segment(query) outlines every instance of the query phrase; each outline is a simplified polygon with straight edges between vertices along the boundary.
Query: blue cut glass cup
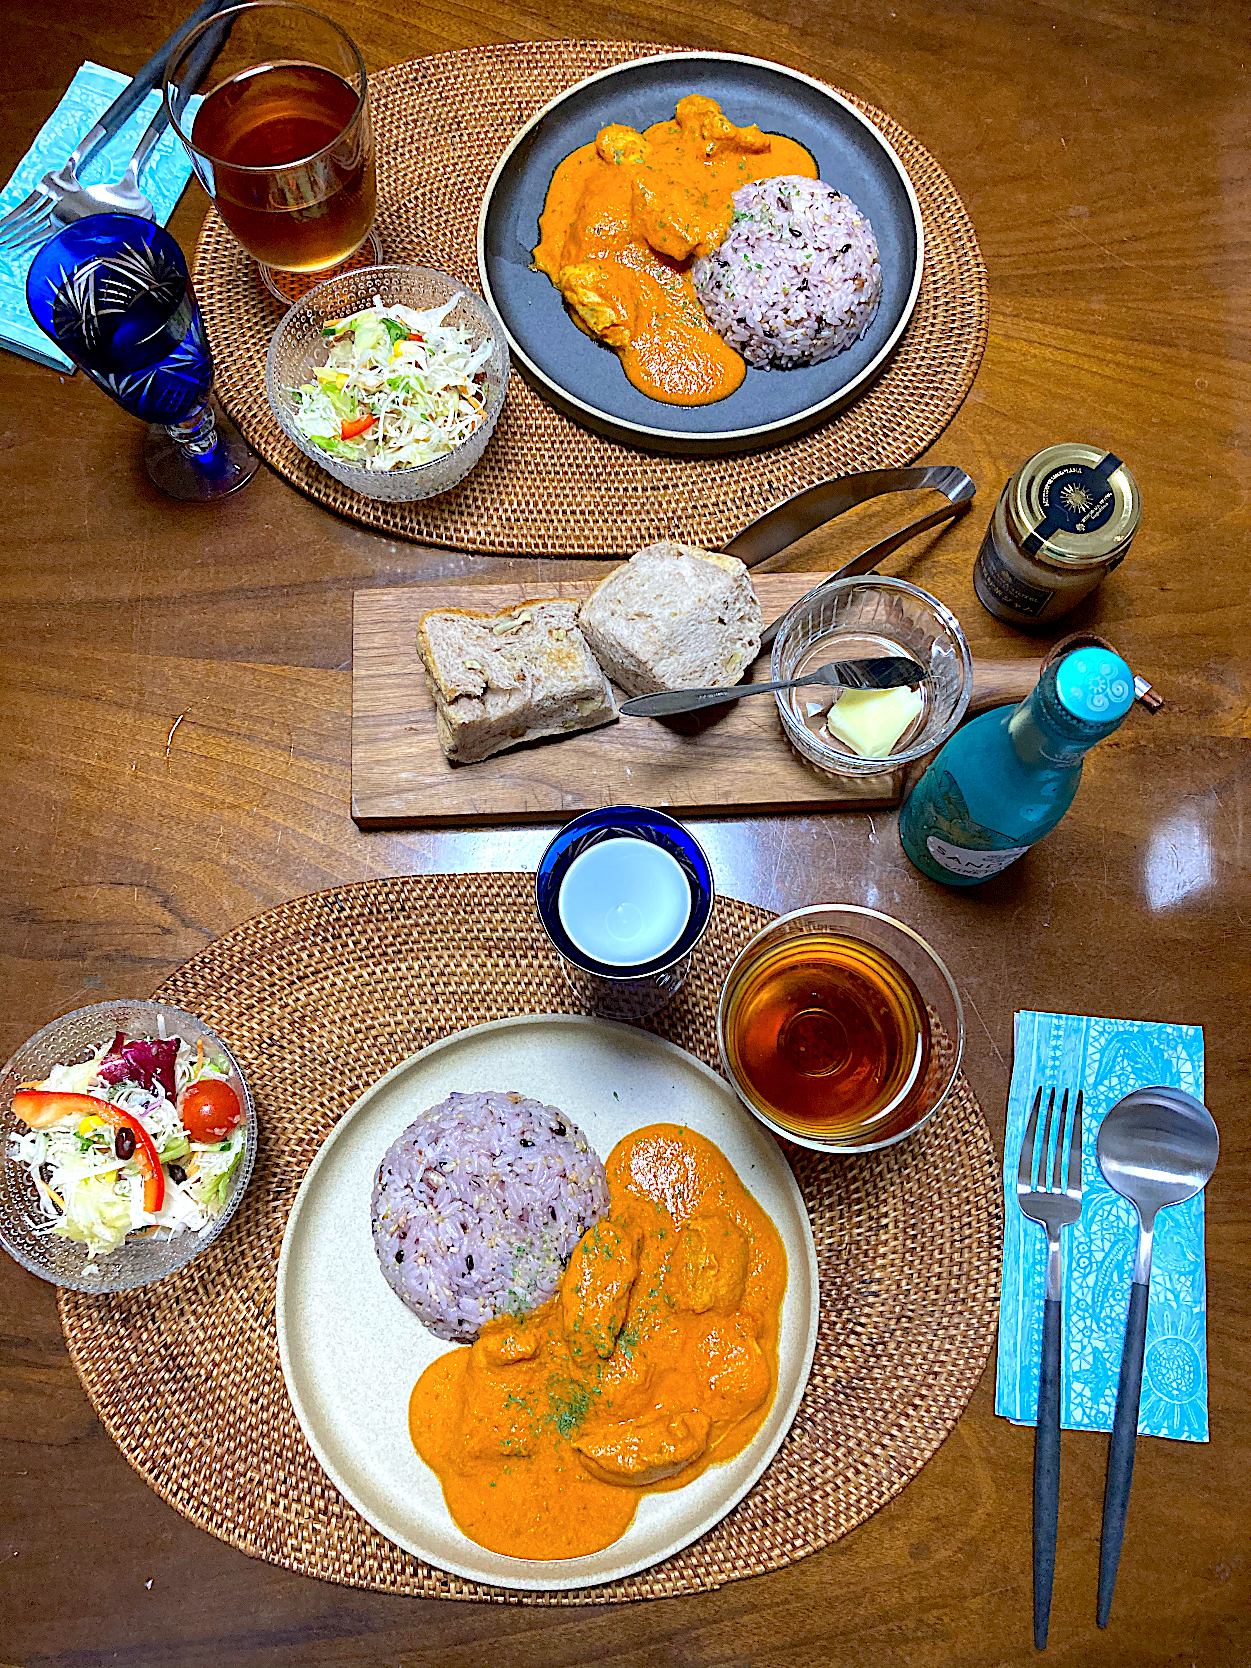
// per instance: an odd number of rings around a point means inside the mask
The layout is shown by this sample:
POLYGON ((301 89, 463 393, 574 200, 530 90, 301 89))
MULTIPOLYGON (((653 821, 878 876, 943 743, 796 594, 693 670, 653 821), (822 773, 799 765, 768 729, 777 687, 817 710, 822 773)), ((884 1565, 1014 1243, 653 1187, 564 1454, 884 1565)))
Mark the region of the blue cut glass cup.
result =
POLYGON ((675 819, 652 809, 627 806, 590 811, 566 824, 545 850, 536 874, 536 901, 540 920, 560 959, 565 978, 585 1011, 626 1021, 645 1018, 671 1000, 687 977, 692 953, 709 924, 716 893, 712 867, 697 839, 675 819), (648 849, 632 853, 628 846, 639 843, 648 849))
POLYGON ((74 222, 42 246, 31 265, 27 282, 27 304, 38 325, 97 385, 131 415, 151 423, 144 460, 153 483, 172 496, 197 502, 221 497, 243 485, 257 469, 258 458, 226 418, 210 405, 213 371, 211 356, 183 252, 165 228, 137 216, 102 213, 74 222))

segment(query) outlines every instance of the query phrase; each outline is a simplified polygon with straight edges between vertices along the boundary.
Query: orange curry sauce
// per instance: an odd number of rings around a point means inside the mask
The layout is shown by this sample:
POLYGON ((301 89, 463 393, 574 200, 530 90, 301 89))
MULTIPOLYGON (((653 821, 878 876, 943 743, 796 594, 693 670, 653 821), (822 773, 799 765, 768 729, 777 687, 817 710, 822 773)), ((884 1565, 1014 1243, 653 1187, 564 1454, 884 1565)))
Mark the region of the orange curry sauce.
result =
POLYGON ((611 1211, 579 1241, 555 1297, 530 1315, 489 1322, 473 1345, 446 1352, 423 1373, 411 1396, 408 1425, 416 1450, 439 1477, 450 1515, 468 1537, 497 1553, 531 1559, 571 1558, 606 1548, 628 1528, 642 1492, 677 1488, 744 1448, 764 1422, 776 1388, 778 1335, 787 1275, 786 1254, 777 1231, 713 1143, 676 1124, 646 1126, 618 1144, 607 1161, 611 1211))
POLYGON ((653 399, 688 406, 715 402, 733 393, 745 377, 746 363, 708 324, 688 273, 695 259, 718 248, 732 220, 732 194, 744 183, 780 175, 819 176, 811 155, 793 139, 730 123, 714 100, 693 94, 678 102, 674 120, 656 123, 643 132, 613 124, 558 165, 548 192, 532 262, 559 290, 582 330, 617 350, 628 380, 653 399))

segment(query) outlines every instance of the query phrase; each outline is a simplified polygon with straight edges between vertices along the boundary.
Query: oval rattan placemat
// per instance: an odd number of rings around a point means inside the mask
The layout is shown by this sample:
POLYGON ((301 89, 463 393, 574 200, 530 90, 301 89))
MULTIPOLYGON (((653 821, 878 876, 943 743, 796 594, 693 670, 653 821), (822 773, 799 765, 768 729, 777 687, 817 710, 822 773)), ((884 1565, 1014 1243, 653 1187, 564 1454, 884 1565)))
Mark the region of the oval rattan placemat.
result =
MULTIPOLYGON (((197 250, 195 280, 213 351, 218 395, 254 447, 280 475, 325 507, 388 535, 480 552, 585 555, 628 554, 662 536, 719 549, 766 508, 819 481, 849 472, 911 463, 940 435, 970 389, 984 350, 987 328, 986 271, 970 219, 950 179, 920 143, 882 111, 852 98, 895 147, 918 194, 926 242, 923 280, 913 318, 887 370, 858 400, 814 431, 761 454, 716 459, 668 457, 638 452, 579 427, 550 406, 514 371, 500 424, 477 469, 449 494, 415 503, 385 503, 362 498, 312 463, 289 441, 270 414, 264 383, 265 355, 281 312, 262 284, 258 269, 210 209, 197 250)), ((557 94, 589 75, 626 60, 678 49, 649 43, 565 41, 474 48, 391 66, 370 81, 377 140, 380 233, 386 260, 434 266, 478 289, 476 238, 480 202, 495 163, 518 129, 557 94)))
MULTIPOLYGON (((260 1146, 250 1187, 224 1237, 179 1273, 149 1288, 105 1297, 60 1291, 60 1314, 70 1354, 96 1411, 128 1461, 157 1493, 194 1523, 249 1554, 320 1579, 412 1595, 533 1603, 600 1603, 697 1592, 786 1565, 847 1533, 906 1486, 955 1425, 984 1369, 995 1323, 1002 1212, 994 1145, 969 1085, 915 1138, 881 1153, 839 1162, 787 1147, 811 1217, 821 1274, 821 1325, 812 1375, 792 1431, 758 1485, 713 1531, 671 1559, 619 1584, 556 1594, 508 1592, 463 1581, 423 1563, 382 1537, 334 1489, 305 1442, 284 1386, 275 1333, 276 1270, 286 1219, 308 1165, 337 1118, 386 1070, 446 1033, 520 1012, 577 1011, 534 913, 532 875, 504 874, 379 879, 300 898, 242 924, 178 970, 156 994, 202 1016, 230 1044, 250 1081, 260 1121, 260 1146)), ((720 898, 684 988, 654 1029, 716 1067, 715 1002, 731 959, 769 914, 739 900, 720 898)))

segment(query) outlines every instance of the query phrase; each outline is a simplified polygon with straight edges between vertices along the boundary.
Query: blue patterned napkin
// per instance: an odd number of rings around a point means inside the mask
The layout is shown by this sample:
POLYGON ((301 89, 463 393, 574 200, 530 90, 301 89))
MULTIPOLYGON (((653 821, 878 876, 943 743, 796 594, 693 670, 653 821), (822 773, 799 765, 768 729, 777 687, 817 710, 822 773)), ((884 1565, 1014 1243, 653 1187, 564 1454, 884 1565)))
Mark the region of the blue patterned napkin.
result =
MULTIPOLYGON (((62 99, 0 195, 0 215, 6 214, 26 197, 43 174, 60 166, 81 138, 127 85, 129 77, 87 61, 80 67, 62 99)), ((26 305, 26 278, 37 247, 11 255, 0 251, 0 345, 55 368, 73 371, 73 363, 38 329, 26 305)), ((163 131, 141 177, 140 187, 151 198, 158 222, 166 225, 190 177, 192 166, 183 146, 169 126, 163 131)), ((119 179, 144 130, 160 108, 161 92, 155 88, 121 129, 82 171, 81 183, 90 184, 119 179)))
MULTIPOLYGON (((1135 1209, 1108 1186, 1099 1169, 1096 1144, 1099 1124, 1110 1107, 1130 1090, 1160 1083, 1204 1098, 1204 1033, 1195 1026, 1024 1012, 1016 1015, 1014 1061, 1008 1111, 1004 1169, 1006 1212, 996 1382, 996 1412, 1020 1424, 1036 1423, 1047 1242, 1044 1229, 1021 1216, 1015 1193, 1019 1148, 1037 1086, 1084 1089, 1082 1219, 1063 1233, 1061 1425, 1067 1429, 1112 1430, 1137 1228, 1135 1209)), ((1138 1432, 1203 1443, 1208 1438, 1203 1193, 1156 1216, 1138 1432)))

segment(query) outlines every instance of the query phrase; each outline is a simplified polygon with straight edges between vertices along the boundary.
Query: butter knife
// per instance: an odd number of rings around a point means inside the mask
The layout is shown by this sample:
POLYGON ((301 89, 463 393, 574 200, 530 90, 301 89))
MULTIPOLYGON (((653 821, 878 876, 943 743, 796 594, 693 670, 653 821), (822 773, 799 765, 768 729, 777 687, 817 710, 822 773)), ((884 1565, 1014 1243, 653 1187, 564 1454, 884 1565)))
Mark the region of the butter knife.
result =
POLYGON ((818 684, 844 689, 877 690, 918 686, 928 675, 919 663, 906 656, 883 656, 829 663, 804 676, 789 680, 662 692, 628 699, 619 709, 622 716, 670 716, 711 707, 747 696, 818 684))

